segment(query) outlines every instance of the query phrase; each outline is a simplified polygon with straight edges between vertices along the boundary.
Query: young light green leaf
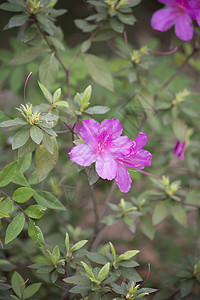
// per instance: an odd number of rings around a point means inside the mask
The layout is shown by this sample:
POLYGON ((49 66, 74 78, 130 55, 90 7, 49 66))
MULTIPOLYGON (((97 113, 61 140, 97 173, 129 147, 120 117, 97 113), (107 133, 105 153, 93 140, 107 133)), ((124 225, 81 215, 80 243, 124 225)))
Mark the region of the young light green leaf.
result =
POLYGON ((13 200, 19 203, 23 203, 27 201, 33 196, 34 192, 34 190, 28 187, 21 187, 17 189, 16 189, 14 193, 13 194, 13 200))
POLYGON ((31 219, 29 219, 28 228, 28 234, 29 236, 38 247, 41 247, 45 245, 44 238, 41 230, 37 225, 36 227, 35 222, 31 219))
POLYGON ((25 289, 24 281, 25 283, 25 281, 19 273, 15 271, 12 276, 11 279, 11 285, 14 287, 13 290, 17 296, 21 299, 23 298, 23 294, 25 289))
POLYGON ((60 256, 60 251, 58 246, 56 245, 54 249, 53 250, 52 255, 54 259, 55 263, 59 260, 60 256))
POLYGON ((41 285, 41 283, 35 283, 30 285, 26 288, 25 288, 23 296, 23 299, 27 299, 33 296, 39 289, 41 285))
POLYGON ((102 86, 113 92, 114 90, 114 85, 112 76, 104 60, 96 56, 89 54, 85 54, 84 57, 85 63, 87 67, 89 73, 93 80, 102 86))
POLYGON ((69 242, 69 237, 68 233, 66 233, 65 242, 65 246, 68 254, 70 245, 69 242))
POLYGON ((53 103, 57 102, 60 98, 61 94, 61 88, 59 88, 54 92, 53 97, 53 103))
POLYGON ((0 215, 0 219, 3 219, 1 218, 5 216, 2 216, 2 213, 9 215, 10 212, 12 211, 13 205, 12 201, 10 199, 6 199, 0 202, 0 211, 1 211, 0 215))
POLYGON ((84 240, 80 241, 73 245, 69 251, 70 252, 76 251, 77 250, 83 247, 88 241, 89 240, 84 240))
POLYGON ((113 255, 114 261, 116 261, 116 252, 114 247, 112 243, 110 241, 109 243, 110 247, 112 255, 113 255))
POLYGON ((136 255, 136 254, 140 252, 139 250, 128 250, 130 251, 126 251, 123 255, 122 253, 117 259, 117 261, 123 260, 127 260, 131 258, 136 255))
POLYGON ((58 158, 58 147, 57 142, 55 137, 51 137, 53 145, 53 152, 52 154, 48 151, 44 145, 44 144, 41 145, 37 148, 34 159, 34 163, 37 175, 38 182, 42 181, 50 172, 55 166, 58 158))
POLYGON ((43 84, 38 81, 39 86, 42 91, 45 98, 51 103, 53 102, 53 98, 51 93, 50 92, 43 84))
POLYGON ((16 133, 13 139, 12 146, 12 150, 14 150, 19 148, 23 146, 27 141, 30 135, 30 132, 28 128, 20 130, 16 133))
POLYGON ((58 106, 63 107, 69 108, 69 104, 65 101, 57 101, 56 104, 56 108, 57 106, 60 107, 58 106))
POLYGON ((90 85, 84 90, 83 95, 83 104, 84 106, 90 103, 89 102, 89 101, 91 97, 92 89, 91 85, 90 85))
POLYGON ((7 218, 8 217, 9 219, 10 215, 5 212, 4 212, 0 210, 0 217, 4 218, 5 216, 7 218))
POLYGON ((81 262, 81 263, 83 266, 86 272, 90 277, 91 278, 95 280, 96 280, 91 268, 85 263, 82 261, 81 262))
POLYGON ((43 139, 43 133, 41 129, 37 126, 32 126, 30 130, 30 136, 33 141, 37 144, 39 145, 43 139))
POLYGON ((3 187, 9 184, 12 180, 15 175, 17 166, 17 162, 13 162, 9 164, 1 170, 0 175, 0 187, 3 187))
POLYGON ((110 267, 110 263, 109 262, 101 268, 98 274, 98 276, 97 280, 101 282, 102 281, 105 279, 109 272, 110 267))
POLYGON ((25 217, 23 213, 19 213, 9 224, 6 230, 5 239, 5 244, 7 244, 16 238, 21 232, 24 226, 25 222, 25 217))
POLYGON ((38 205, 30 205, 25 211, 26 214, 31 218, 35 219, 39 219, 44 215, 46 208, 42 207, 44 206, 38 205))

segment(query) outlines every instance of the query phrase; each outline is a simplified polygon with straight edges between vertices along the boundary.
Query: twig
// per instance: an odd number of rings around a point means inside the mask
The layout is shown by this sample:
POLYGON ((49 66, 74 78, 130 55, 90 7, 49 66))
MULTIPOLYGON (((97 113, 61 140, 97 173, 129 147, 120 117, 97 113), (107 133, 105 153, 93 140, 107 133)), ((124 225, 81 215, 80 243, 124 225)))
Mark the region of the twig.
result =
POLYGON ((193 56, 197 51, 199 49, 194 48, 196 49, 193 49, 192 53, 188 56, 187 57, 185 60, 172 75, 163 85, 161 88, 161 89, 165 89, 174 79, 182 69, 186 66, 188 62, 193 56))

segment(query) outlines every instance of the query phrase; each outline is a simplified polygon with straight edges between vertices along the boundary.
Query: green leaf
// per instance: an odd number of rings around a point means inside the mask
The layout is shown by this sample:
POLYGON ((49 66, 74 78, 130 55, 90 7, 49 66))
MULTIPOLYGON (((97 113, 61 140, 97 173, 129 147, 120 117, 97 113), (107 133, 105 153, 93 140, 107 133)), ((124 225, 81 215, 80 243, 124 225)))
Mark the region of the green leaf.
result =
POLYGON ((113 224, 120 218, 121 218, 121 213, 118 217, 118 215, 114 215, 115 214, 111 215, 108 215, 104 217, 101 221, 103 223, 104 223, 109 226, 113 224))
POLYGON ((0 175, 0 187, 3 187, 9 184, 12 180, 15 175, 17 166, 17 162, 13 162, 9 164, 1 170, 0 175))
POLYGON ((58 274, 57 270, 54 270, 51 274, 51 279, 52 283, 55 283, 56 282, 58 278, 58 274))
POLYGON ((25 156, 20 158, 17 160, 18 168, 19 172, 23 173, 28 170, 31 164, 32 160, 32 155, 30 152, 29 154, 25 156))
POLYGON ((85 54, 84 56, 84 60, 89 73, 93 80, 102 86, 113 92, 114 90, 114 85, 112 76, 104 60, 96 56, 89 54, 85 54))
POLYGON ((53 98, 51 93, 50 92, 43 84, 38 81, 39 86, 42 91, 45 98, 51 103, 53 102, 53 98))
POLYGON ((30 47, 30 48, 22 52, 16 56, 10 61, 9 65, 19 65, 27 63, 32 61, 36 58, 44 54, 45 53, 49 52, 49 50, 44 48, 36 47, 30 47))
POLYGON ((46 56, 40 65, 39 70, 39 76, 41 83, 47 87, 47 88, 51 88, 57 77, 57 73, 59 68, 59 65, 57 60, 55 57, 54 53, 51 54, 46 56))
POLYGON ((18 149, 19 148, 23 146, 27 141, 29 139, 30 133, 29 129, 23 129, 21 130, 15 134, 15 135, 13 139, 12 146, 12 150, 18 149))
POLYGON ((14 177, 12 180, 12 182, 18 185, 25 186, 29 187, 30 185, 25 177, 22 173, 18 171, 18 173, 17 171, 14 177))
POLYGON ((155 234, 155 230, 152 224, 152 221, 150 216, 148 215, 144 215, 146 216, 141 216, 140 221, 140 227, 142 231, 146 236, 152 240, 153 240, 155 234))
POLYGON ((111 18, 110 21, 110 25, 112 29, 116 32, 122 33, 124 30, 124 25, 116 18, 111 18))
POLYGON ((65 246, 68 254, 69 251, 69 247, 70 245, 69 242, 69 235, 70 234, 66 233, 65 240, 65 246))
POLYGON ((31 138, 35 143, 39 145, 43 139, 43 133, 41 129, 37 126, 32 126, 30 130, 30 134, 31 138))
POLYGON ((25 144, 21 147, 18 150, 18 157, 21 157, 26 155, 34 151, 38 145, 35 142, 34 143, 30 137, 25 144))
POLYGON ((33 296, 39 289, 41 285, 41 283, 35 283, 30 285, 26 288, 25 288, 24 292, 23 299, 27 299, 33 296))
POLYGON ((95 279, 95 277, 92 271, 92 270, 87 264, 82 261, 81 262, 81 263, 83 266, 86 272, 90 277, 91 278, 95 279))
POLYGON ((47 134, 45 133, 43 133, 44 138, 43 139, 43 143, 44 147, 48 150, 49 153, 53 154, 54 150, 54 146, 52 138, 47 134))
POLYGON ((51 137, 53 144, 53 153, 51 154, 46 148, 43 144, 38 147, 35 154, 34 163, 37 175, 38 182, 42 181, 50 172, 55 166, 58 158, 58 147, 57 142, 55 137, 51 137))
POLYGON ((16 4, 8 3, 4 3, 0 5, 0 9, 7 11, 16 12, 22 11, 23 9, 24 8, 16 4))
POLYGON ((59 210, 66 210, 66 209, 58 199, 54 196, 51 193, 42 191, 37 191, 39 192, 35 192, 35 194, 33 196, 38 204, 45 207, 52 209, 59 210))
POLYGON ((172 125, 173 131, 178 141, 179 140, 182 144, 185 141, 186 137, 187 129, 185 125, 185 121, 179 118, 173 118, 172 121, 172 125))
POLYGON ((172 215, 173 217, 178 223, 186 228, 187 228, 187 215, 184 209, 179 204, 175 203, 174 202, 172 209, 172 215))
POLYGON ((29 19, 29 15, 21 14, 20 15, 16 15, 10 18, 8 25, 8 27, 9 29, 15 27, 21 26, 29 19))
POLYGON ((181 283, 180 290, 180 294, 181 298, 184 298, 190 294, 192 290, 194 284, 193 279, 187 279, 189 280, 185 280, 181 283))
POLYGON ((34 219, 39 219, 44 215, 46 208, 42 207, 44 206, 38 205, 30 205, 25 211, 26 214, 30 217, 34 219))
POLYGON ((12 270, 16 269, 16 266, 9 262, 8 260, 4 259, 0 259, 0 267, 1 271, 8 271, 6 272, 10 271, 14 271, 12 270))
POLYGON ((131 258, 136 255, 136 254, 140 252, 139 250, 128 250, 130 251, 126 251, 123 255, 122 253, 117 259, 117 261, 123 260, 127 260, 131 258))
POLYGON ((123 218, 124 221, 127 225, 131 232, 135 233, 135 226, 134 219, 130 216, 129 215, 125 215, 123 218))
POLYGON ((60 256, 60 251, 57 245, 56 245, 54 249, 53 250, 52 255, 54 259, 55 263, 59 260, 60 256))
MULTIPOLYGON (((10 199, 6 199, 0 202, 0 211, 3 213, 9 214, 12 210, 13 206, 13 204, 11 200, 10 199)), ((4 216, 0 216, 0 220, 2 217, 4 216)))
POLYGON ((107 113, 110 109, 109 107, 105 106, 92 106, 94 107, 87 108, 85 111, 86 113, 91 114, 103 114, 107 113))
POLYGON ((26 122, 20 118, 16 118, 12 120, 8 120, 0 123, 0 127, 8 127, 20 125, 27 125, 27 122, 26 122))
POLYGON ((59 88, 54 92, 53 97, 53 103, 57 102, 60 98, 61 94, 61 88, 59 88))
POLYGON ((100 292, 93 292, 89 295, 88 300, 101 300, 102 299, 99 293, 100 292))
POLYGON ((76 251, 77 250, 83 247, 88 241, 89 240, 84 240, 80 241, 74 244, 69 251, 70 252, 76 251))
POLYGON ((17 296, 21 299, 23 298, 23 294, 25 289, 25 285, 23 284, 25 281, 19 273, 15 271, 12 276, 11 279, 11 285, 17 288, 13 288, 13 290, 17 296))
POLYGON ((7 218, 8 217, 9 219, 10 215, 0 210, 0 217, 6 217, 7 218))
POLYGON ((166 216, 168 211, 168 207, 166 201, 161 201, 163 202, 158 203, 155 207, 152 218, 153 225, 156 225, 165 219, 166 216))
POLYGON ((119 20, 123 23, 130 25, 133 25, 135 23, 136 19, 132 14, 127 14, 117 13, 117 16, 119 20))
POLYGON ((83 53, 87 52, 88 49, 89 51, 89 47, 90 49, 92 42, 91 44, 91 40, 88 40, 84 41, 81 45, 81 52, 83 53))
POLYGON ((24 226, 25 222, 25 217, 23 213, 19 213, 9 224, 6 230, 5 239, 5 244, 7 244, 16 238, 21 232, 24 226))
POLYGON ((112 243, 110 242, 109 242, 111 250, 112 256, 113 254, 114 262, 116 259, 116 252, 114 247, 112 243))
POLYGON ((21 187, 17 189, 16 189, 12 196, 13 200, 19 203, 23 203, 27 201, 33 196, 34 192, 34 190, 28 187, 21 187))
POLYGON ((69 108, 69 104, 65 101, 58 101, 57 103, 56 101, 56 106, 64 107, 69 108))
POLYGON ((98 274, 98 276, 97 280, 101 282, 102 281, 105 279, 109 272, 110 267, 110 263, 108 262, 106 265, 101 268, 98 274))
POLYGON ((28 228, 28 234, 29 236, 38 247, 41 247, 45 245, 44 238, 41 230, 37 225, 36 227, 35 222, 31 219, 29 219, 28 228))
POLYGON ((96 29, 97 27, 97 25, 93 25, 88 23, 87 21, 80 19, 76 19, 74 22, 76 26, 84 32, 90 32, 96 29))
POLYGON ((64 282, 72 284, 81 285, 88 284, 89 282, 88 278, 85 277, 80 275, 76 275, 63 279, 64 282))

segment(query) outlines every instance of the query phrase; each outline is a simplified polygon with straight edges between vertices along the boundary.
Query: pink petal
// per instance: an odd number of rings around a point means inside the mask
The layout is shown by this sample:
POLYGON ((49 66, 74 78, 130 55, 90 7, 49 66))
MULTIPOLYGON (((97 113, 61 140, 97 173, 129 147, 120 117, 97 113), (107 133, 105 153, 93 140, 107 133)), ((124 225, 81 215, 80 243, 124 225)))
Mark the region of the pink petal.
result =
POLYGON ((175 24, 176 20, 176 17, 174 13, 174 9, 170 8, 166 8, 168 9, 163 9, 159 10, 153 14, 151 21, 151 25, 153 29, 161 31, 167 31, 171 26, 175 24))
POLYGON ((147 137, 145 133, 140 132, 138 138, 137 136, 134 141, 135 143, 135 147, 134 145, 133 150, 135 153, 141 149, 147 142, 147 137))
POLYGON ((73 148, 72 148, 70 156, 71 161, 72 161, 82 166, 88 166, 92 164, 92 163, 96 161, 97 157, 97 153, 89 146, 84 144, 79 144, 81 145, 76 146, 73 148))
POLYGON ((146 166, 144 165, 150 166, 151 164, 152 154, 149 152, 145 150, 140 150, 136 153, 130 154, 130 155, 121 159, 119 159, 125 166, 140 169, 142 169, 146 166))
POLYGON ((101 156, 99 156, 96 162, 96 163, 95 167, 98 174, 101 178, 111 180, 115 178, 117 170, 117 166, 116 161, 112 158, 107 155, 103 157, 101 156))
POLYGON ((132 180, 131 179, 130 175, 127 170, 122 164, 118 163, 117 173, 115 181, 115 185, 116 184, 118 185, 121 192, 126 193, 128 192, 131 187, 132 180))
POLYGON ((100 128, 100 124, 99 123, 92 119, 88 119, 83 121, 83 126, 80 130, 80 133, 84 141, 88 144, 94 147, 97 145, 97 138, 98 132, 100 128))
POLYGON ((108 150, 109 152, 110 153, 116 157, 121 157, 129 154, 133 143, 127 136, 121 136, 113 141, 112 144, 108 150))
POLYGON ((193 35, 193 26, 192 19, 186 14, 182 14, 181 16, 177 17, 175 27, 175 33, 181 40, 188 41, 192 39, 193 35))
POLYGON ((106 133, 106 135, 110 136, 111 139, 115 139, 119 137, 122 133, 123 129, 122 125, 118 122, 120 121, 118 120, 114 118, 115 119, 106 119, 101 122, 101 127, 99 132, 103 137, 106 133))

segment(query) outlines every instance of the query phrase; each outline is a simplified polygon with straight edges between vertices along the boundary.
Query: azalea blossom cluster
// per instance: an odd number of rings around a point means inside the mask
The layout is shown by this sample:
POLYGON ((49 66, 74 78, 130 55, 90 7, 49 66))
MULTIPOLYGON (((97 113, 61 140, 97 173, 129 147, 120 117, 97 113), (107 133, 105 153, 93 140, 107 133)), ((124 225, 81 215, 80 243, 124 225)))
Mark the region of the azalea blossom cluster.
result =
POLYGON ((156 30, 163 31, 167 31, 170 27, 175 26, 175 33, 180 40, 188 41, 192 39, 193 35, 193 20, 195 20, 200 27, 200 0, 157 0, 168 7, 159 10, 153 14, 151 21, 152 28, 156 30))
POLYGON ((139 169, 143 169, 145 165, 150 166, 152 157, 151 153, 141 148, 146 144, 147 140, 146 134, 140 132, 138 137, 133 142, 126 136, 121 136, 123 128, 119 121, 115 119, 105 119, 100 124, 96 121, 92 119, 84 120, 82 128, 80 129, 80 133, 85 143, 76 146, 71 150, 70 159, 74 162, 82 166, 89 166, 95 162, 95 167, 96 171, 101 178, 111 180, 115 179, 115 184, 118 185, 121 192, 127 193, 131 187, 132 180, 128 172, 127 167, 139 169))

